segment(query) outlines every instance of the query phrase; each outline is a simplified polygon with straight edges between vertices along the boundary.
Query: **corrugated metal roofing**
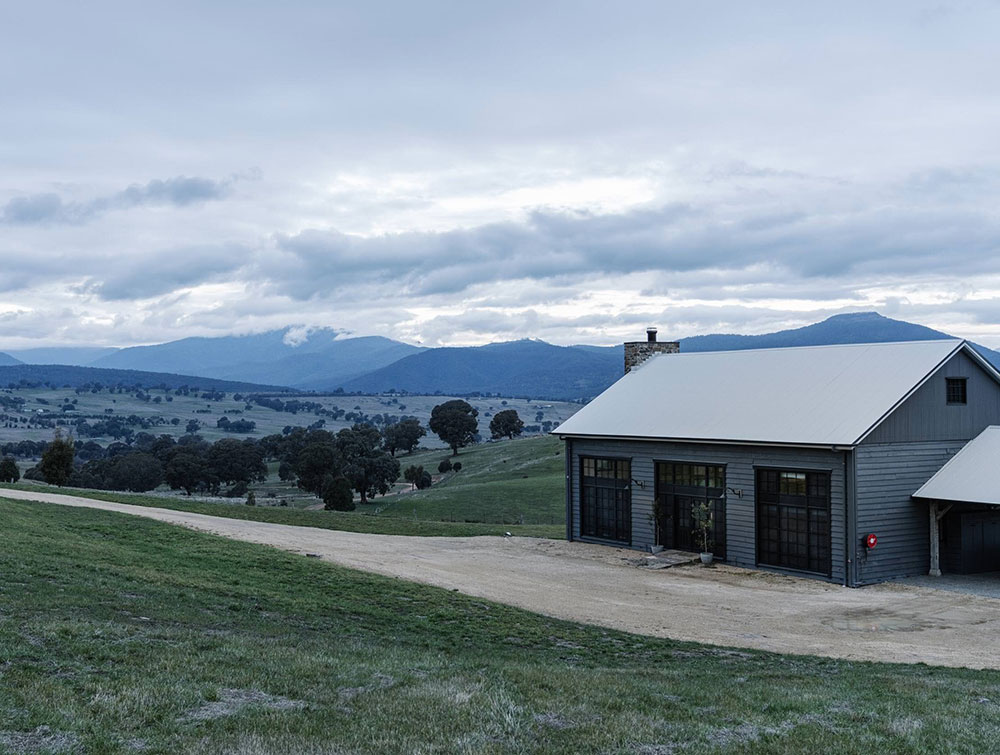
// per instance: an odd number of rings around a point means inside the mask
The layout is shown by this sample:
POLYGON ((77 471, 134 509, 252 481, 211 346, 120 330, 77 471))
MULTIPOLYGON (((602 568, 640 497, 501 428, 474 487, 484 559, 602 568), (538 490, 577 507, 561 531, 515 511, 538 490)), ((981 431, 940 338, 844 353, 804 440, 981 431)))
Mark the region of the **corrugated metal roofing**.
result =
POLYGON ((1000 426, 989 426, 979 435, 968 443, 912 496, 916 498, 950 501, 1000 505, 1000 426))
POLYGON ((972 351, 963 341, 950 339, 896 343, 859 344, 656 355, 630 372, 553 431, 558 435, 707 440, 818 445, 853 445, 950 356, 962 348, 972 351))

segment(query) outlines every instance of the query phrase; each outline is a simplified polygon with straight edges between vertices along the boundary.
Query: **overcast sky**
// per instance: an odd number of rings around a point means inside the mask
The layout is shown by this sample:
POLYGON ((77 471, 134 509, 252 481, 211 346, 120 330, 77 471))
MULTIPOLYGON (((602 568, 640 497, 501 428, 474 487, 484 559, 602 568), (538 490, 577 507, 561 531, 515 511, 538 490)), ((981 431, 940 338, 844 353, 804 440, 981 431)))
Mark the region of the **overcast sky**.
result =
POLYGON ((54 344, 133 345, 191 336, 254 332, 295 324, 324 326, 438 346, 536 337, 557 343, 616 343, 656 324, 665 338, 712 332, 758 333, 805 324, 839 312, 874 310, 1000 347, 1000 2, 622 2, 120 2, 34 2, 0 4, 0 350, 54 344))

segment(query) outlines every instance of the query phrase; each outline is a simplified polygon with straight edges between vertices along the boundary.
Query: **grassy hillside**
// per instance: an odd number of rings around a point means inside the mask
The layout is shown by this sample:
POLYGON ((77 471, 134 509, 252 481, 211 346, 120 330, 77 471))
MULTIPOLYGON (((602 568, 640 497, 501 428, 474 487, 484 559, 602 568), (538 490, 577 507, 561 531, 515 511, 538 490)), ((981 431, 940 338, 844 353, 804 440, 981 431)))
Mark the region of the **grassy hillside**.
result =
MULTIPOLYGON (((461 472, 447 474, 428 490, 411 492, 377 501, 378 514, 392 516, 414 516, 419 519, 562 525, 565 521, 565 479, 563 445, 557 437, 544 436, 483 444, 464 449, 454 460, 463 463, 461 472)), ((449 456, 447 448, 436 452, 425 452, 399 458, 404 469, 411 464, 421 465, 436 475, 438 463, 449 456)))
POLYGON ((721 649, 631 635, 559 621, 435 588, 339 568, 292 554, 116 514, 0 500, 3 534, 0 627, 0 752, 303 753, 676 753, 978 753, 992 751, 1000 734, 995 701, 1000 699, 1000 673, 857 663, 721 649))
POLYGON ((246 506, 242 499, 220 500, 209 502, 180 497, 156 496, 84 489, 59 488, 23 482, 15 485, 0 482, 0 497, 4 488, 24 490, 34 489, 101 500, 230 518, 361 533, 418 536, 443 537, 502 536, 508 531, 515 535, 527 537, 563 537, 564 529, 561 525, 541 524, 509 525, 493 522, 466 522, 464 517, 440 522, 433 517, 418 519, 411 516, 372 516, 370 511, 338 512, 266 505, 246 506))

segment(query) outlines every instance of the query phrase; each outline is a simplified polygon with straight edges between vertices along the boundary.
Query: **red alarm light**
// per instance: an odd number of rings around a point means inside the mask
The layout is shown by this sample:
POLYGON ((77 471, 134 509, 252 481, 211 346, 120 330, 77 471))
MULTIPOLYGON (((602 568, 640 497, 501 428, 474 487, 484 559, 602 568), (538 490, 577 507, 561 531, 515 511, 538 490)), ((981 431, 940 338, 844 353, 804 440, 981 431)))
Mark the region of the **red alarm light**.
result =
POLYGON ((867 535, 865 539, 865 543, 868 549, 873 549, 876 547, 878 540, 877 535, 873 533, 867 535))

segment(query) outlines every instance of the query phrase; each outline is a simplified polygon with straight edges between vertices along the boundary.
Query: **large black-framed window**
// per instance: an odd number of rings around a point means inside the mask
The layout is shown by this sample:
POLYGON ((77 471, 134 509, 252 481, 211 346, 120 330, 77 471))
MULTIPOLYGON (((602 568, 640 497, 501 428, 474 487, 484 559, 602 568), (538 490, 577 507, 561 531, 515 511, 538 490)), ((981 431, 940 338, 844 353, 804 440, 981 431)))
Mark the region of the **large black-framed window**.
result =
POLYGON ((961 377, 956 378, 946 378, 946 398, 947 404, 953 404, 962 405, 967 404, 967 378, 961 377))
POLYGON ((631 478, 630 461, 626 459, 598 457, 582 457, 580 461, 581 466, 580 489, 580 521, 581 535, 620 542, 631 542, 631 497, 630 484, 631 478))
POLYGON ((670 548, 693 551, 702 549, 701 521, 706 503, 712 516, 712 526, 709 541, 709 548, 718 559, 726 559, 726 539, 725 466, 684 462, 659 461, 655 463, 658 537, 660 544, 670 548))
POLYGON ((759 468, 756 473, 757 539, 757 559, 759 564, 819 573, 829 576, 831 572, 831 512, 830 473, 826 471, 771 469, 759 468))

